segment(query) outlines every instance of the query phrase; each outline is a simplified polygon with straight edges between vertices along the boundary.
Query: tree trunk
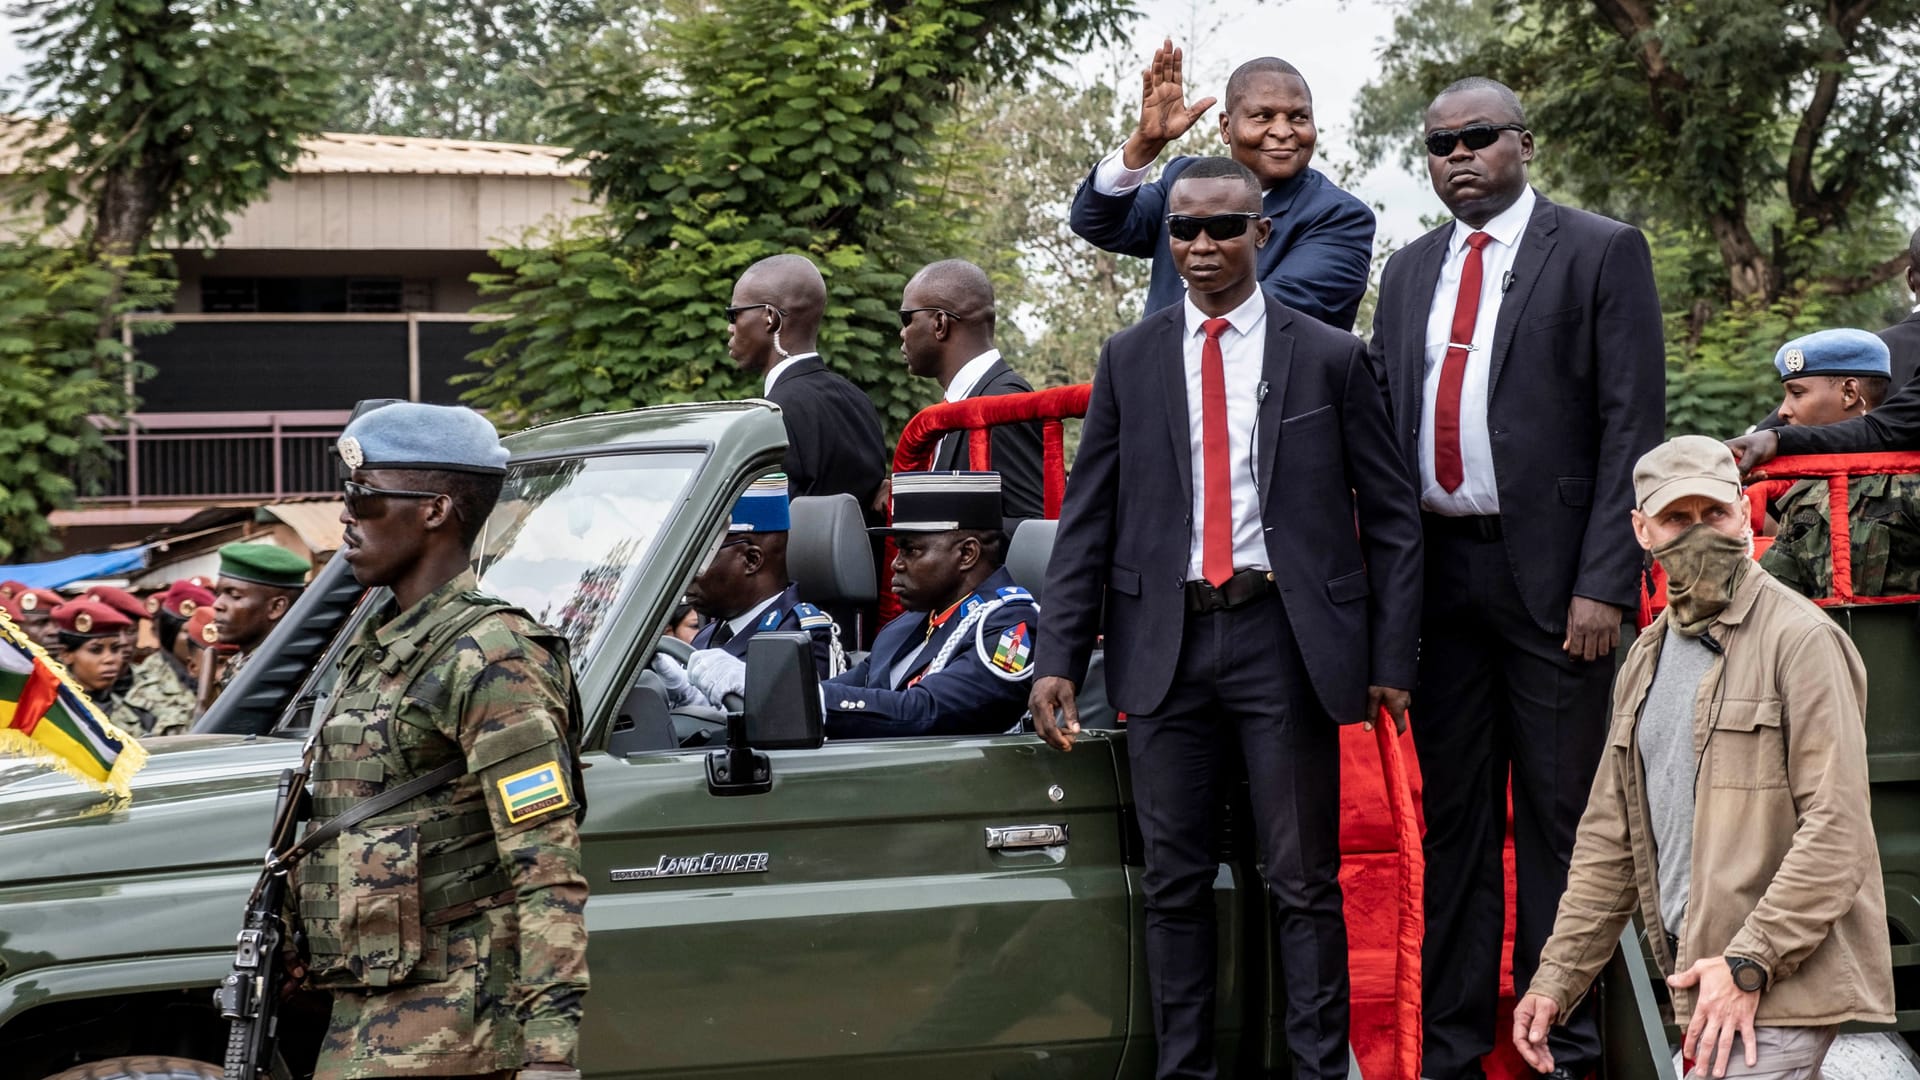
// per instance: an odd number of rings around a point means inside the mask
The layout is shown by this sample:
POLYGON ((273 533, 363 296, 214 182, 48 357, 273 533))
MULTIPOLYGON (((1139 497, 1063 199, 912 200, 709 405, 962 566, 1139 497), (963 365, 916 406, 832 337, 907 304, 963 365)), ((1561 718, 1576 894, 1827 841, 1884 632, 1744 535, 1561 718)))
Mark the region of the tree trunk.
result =
POLYGON ((96 338, 100 340, 117 339, 120 335, 120 326, 115 314, 123 295, 127 265, 124 260, 147 248, 152 228, 160 209, 161 171, 156 164, 110 172, 101 187, 94 213, 88 255, 92 258, 106 257, 117 260, 112 267, 113 285, 97 306, 96 338))
POLYGON ((1731 209, 1709 211, 1708 220, 1728 273, 1731 296, 1736 300, 1772 300, 1777 291, 1773 266, 1753 236, 1745 221, 1744 206, 1731 209))

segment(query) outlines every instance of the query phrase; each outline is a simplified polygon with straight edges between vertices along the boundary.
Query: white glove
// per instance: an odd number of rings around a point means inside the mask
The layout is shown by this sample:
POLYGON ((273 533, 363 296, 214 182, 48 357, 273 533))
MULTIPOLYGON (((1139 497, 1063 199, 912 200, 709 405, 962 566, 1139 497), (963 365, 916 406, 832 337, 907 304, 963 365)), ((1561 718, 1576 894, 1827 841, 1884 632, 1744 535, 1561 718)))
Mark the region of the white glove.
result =
POLYGON ((688 665, 687 676, 696 691, 705 695, 711 703, 720 704, 727 693, 739 694, 744 692, 746 668, 745 662, 719 649, 705 649, 694 652, 688 665))
POLYGON ((664 651, 656 651, 648 666, 661 680, 667 693, 668 707, 675 708, 689 704, 707 704, 689 681, 686 668, 664 651))

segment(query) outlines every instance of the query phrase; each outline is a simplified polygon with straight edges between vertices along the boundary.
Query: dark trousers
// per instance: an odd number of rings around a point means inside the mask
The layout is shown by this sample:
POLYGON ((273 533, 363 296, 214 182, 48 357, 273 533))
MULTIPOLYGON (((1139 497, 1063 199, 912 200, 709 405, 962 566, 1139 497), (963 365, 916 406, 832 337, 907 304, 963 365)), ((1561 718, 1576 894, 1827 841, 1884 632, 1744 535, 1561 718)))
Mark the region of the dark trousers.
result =
MULTIPOLYGON (((1478 537, 1430 519, 1426 533, 1426 576, 1422 646, 1412 723, 1424 784, 1426 879, 1426 935, 1423 953, 1424 1076, 1444 1080, 1482 1076, 1479 1060, 1507 1033, 1495 1031, 1504 910, 1502 861, 1509 776, 1513 803, 1516 876, 1516 931, 1512 965, 1516 993, 1524 994, 1551 928, 1566 881, 1574 838, 1604 746, 1614 657, 1588 662, 1570 659, 1561 647, 1564 635, 1540 629, 1522 604, 1503 540, 1478 537)), ((1580 1077, 1599 1064, 1600 1043, 1591 995, 1550 1038, 1554 1059, 1580 1077)))
POLYGON ((1235 610, 1186 616, 1175 680, 1159 710, 1127 719, 1134 797, 1145 846, 1146 951, 1160 1078, 1215 1078, 1213 1045, 1217 956, 1214 886, 1218 870, 1212 847, 1235 742, 1245 763, 1261 870, 1273 903, 1274 937, 1286 997, 1286 1034, 1300 1080, 1345 1078, 1348 1066, 1348 958, 1338 868, 1339 728, 1315 699, 1278 597, 1270 595, 1235 610))

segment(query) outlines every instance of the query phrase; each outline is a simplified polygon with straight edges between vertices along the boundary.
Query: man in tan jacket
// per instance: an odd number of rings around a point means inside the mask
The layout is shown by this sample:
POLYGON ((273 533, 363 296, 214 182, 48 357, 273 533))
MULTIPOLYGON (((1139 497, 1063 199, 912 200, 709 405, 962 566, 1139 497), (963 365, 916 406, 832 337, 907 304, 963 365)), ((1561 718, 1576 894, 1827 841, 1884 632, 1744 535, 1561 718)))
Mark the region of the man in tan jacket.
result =
POLYGON ((1636 463, 1633 524, 1640 543, 1667 571, 1669 607, 1634 643, 1616 679, 1607 749, 1580 823, 1567 886, 1537 972, 1514 1014, 1514 1043, 1529 1065, 1544 1073, 1554 1069, 1546 1032, 1586 991, 1609 959, 1624 925, 1638 911, 1669 984, 1695 1076, 1813 1080, 1841 1022, 1892 1022, 1893 988, 1881 869, 1870 818, 1864 722, 1867 674, 1853 644, 1821 609, 1761 571, 1751 558, 1748 508, 1731 453, 1717 440, 1685 435, 1653 449, 1636 463))

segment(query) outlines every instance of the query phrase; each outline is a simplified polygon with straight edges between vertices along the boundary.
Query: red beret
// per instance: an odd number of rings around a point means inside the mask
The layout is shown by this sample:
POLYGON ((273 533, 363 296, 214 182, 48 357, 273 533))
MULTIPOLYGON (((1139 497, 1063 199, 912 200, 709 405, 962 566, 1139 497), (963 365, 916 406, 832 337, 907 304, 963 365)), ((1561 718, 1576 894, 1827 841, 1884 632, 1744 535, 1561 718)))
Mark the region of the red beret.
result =
POLYGON ((23 614, 38 611, 47 613, 67 602, 67 598, 52 590, 44 589, 28 589, 14 597, 23 614))
POLYGON ((63 604, 52 611, 51 617, 62 633, 83 637, 102 637, 117 634, 134 626, 133 620, 107 604, 89 597, 83 597, 63 604))
POLYGON ((220 642, 214 620, 213 607, 209 604, 197 609, 187 622, 184 631, 190 644, 196 647, 213 646, 218 652, 237 651, 235 646, 220 642))
POLYGON ((163 611, 182 618, 190 618, 201 608, 211 609, 215 602, 215 595, 205 588, 196 584, 190 579, 183 579, 173 583, 166 591, 149 598, 150 611, 163 611))
POLYGON ((86 597, 103 603, 135 621, 147 617, 149 613, 145 603, 125 590, 110 586, 96 586, 88 591, 86 597))

